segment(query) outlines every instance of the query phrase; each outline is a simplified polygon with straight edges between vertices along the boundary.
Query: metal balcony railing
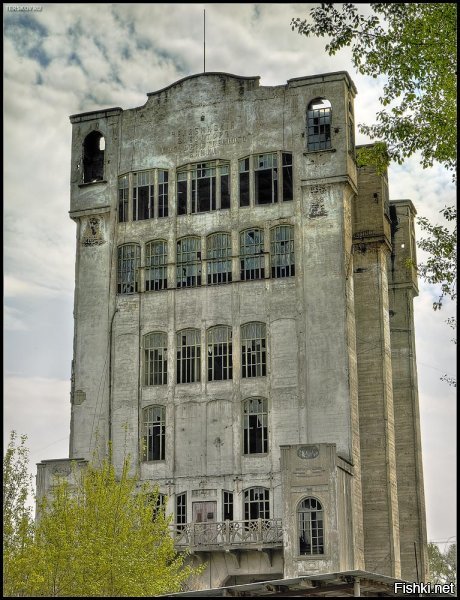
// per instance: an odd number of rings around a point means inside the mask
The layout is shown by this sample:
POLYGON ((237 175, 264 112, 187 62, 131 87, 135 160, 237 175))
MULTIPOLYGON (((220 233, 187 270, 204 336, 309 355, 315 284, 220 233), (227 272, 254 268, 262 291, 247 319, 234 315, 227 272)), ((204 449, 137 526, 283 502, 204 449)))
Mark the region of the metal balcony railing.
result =
POLYGON ((174 542, 175 546, 181 548, 187 547, 197 550, 206 550, 219 549, 227 551, 233 549, 260 549, 282 547, 283 541, 282 519, 258 519, 256 520, 215 522, 178 524, 171 525, 174 542))

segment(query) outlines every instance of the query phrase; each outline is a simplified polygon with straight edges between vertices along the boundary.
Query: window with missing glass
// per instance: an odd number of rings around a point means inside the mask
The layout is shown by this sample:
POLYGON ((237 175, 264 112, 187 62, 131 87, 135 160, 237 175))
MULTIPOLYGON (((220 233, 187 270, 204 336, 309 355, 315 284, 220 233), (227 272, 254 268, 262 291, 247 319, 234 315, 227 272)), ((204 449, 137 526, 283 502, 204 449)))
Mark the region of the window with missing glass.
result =
POLYGON ((208 236, 206 240, 207 285, 227 283, 232 281, 231 238, 230 233, 215 233, 208 236))
POLYGON ((258 322, 253 322, 245 324, 241 328, 241 355, 242 377, 247 378, 257 377, 266 375, 266 327, 264 323, 258 322))
POLYGON ((251 398, 244 401, 243 406, 243 454, 259 454, 268 452, 268 416, 267 399, 263 398, 251 398))
POLYGON ((303 500, 299 505, 297 513, 298 517, 299 555, 313 555, 324 554, 324 518, 323 509, 321 503, 315 498, 310 497, 303 500))
POLYGON ((136 244, 126 244, 118 248, 117 288, 117 292, 120 294, 132 294, 138 292, 139 280, 140 258, 140 247, 136 244))
POLYGON ((270 204, 278 201, 278 158, 276 153, 264 154, 255 156, 254 176, 255 200, 255 204, 270 204))
POLYGON ((124 222, 128 221, 129 192, 129 179, 128 174, 118 178, 118 222, 124 222))
POLYGON ((293 178, 292 153, 282 153, 282 180, 283 184, 282 189, 283 190, 282 197, 283 201, 293 201, 293 178))
POLYGON ((307 147, 309 151, 314 151, 323 150, 331 148, 331 122, 332 114, 331 103, 324 98, 318 98, 309 103, 307 114, 307 147))
POLYGON ((144 386, 167 385, 167 334, 162 332, 152 332, 144 336, 144 386))
POLYGON ((269 519, 270 517, 269 489, 261 487, 254 487, 244 490, 244 520, 269 519))
POLYGON ((176 495, 176 524, 178 531, 184 528, 187 521, 187 496, 186 492, 176 495))
POLYGON ((146 291, 155 291, 165 289, 167 288, 167 243, 162 240, 156 240, 146 244, 145 265, 145 287, 146 291))
POLYGON ((201 259, 201 239, 197 237, 180 238, 177 242, 177 261, 176 265, 177 277, 177 288, 190 287, 196 287, 201 285, 202 262, 201 259))
POLYGON ((232 379, 232 331, 231 327, 225 326, 217 326, 208 329, 207 334, 208 368, 208 381, 219 381, 232 379))
POLYGON ((154 405, 143 409, 143 427, 144 431, 143 440, 143 461, 156 461, 165 459, 165 406, 154 405))
POLYGON ((168 206, 169 188, 168 190, 169 182, 169 175, 167 170, 158 170, 158 217, 163 218, 168 216, 168 206))
POLYGON ((249 157, 247 157, 239 160, 239 201, 240 207, 250 206, 250 161, 249 157))
POLYGON ((133 174, 133 221, 150 219, 154 217, 154 176, 153 171, 144 171, 133 174))
POLYGON ((234 517, 234 502, 233 493, 229 491, 223 491, 222 506, 223 511, 222 517, 224 521, 228 520, 232 521, 234 517))
POLYGON ((177 197, 178 215, 207 212, 230 208, 231 201, 230 194, 230 170, 229 163, 218 160, 192 164, 187 167, 181 167, 177 174, 177 197))
POLYGON ((294 230, 293 226, 287 225, 281 225, 270 229, 270 248, 271 276, 274 278, 281 278, 295 276, 294 238, 294 230))
POLYGON ((201 335, 199 329, 185 329, 177 333, 176 340, 177 361, 176 366, 177 384, 200 382, 201 377, 201 335))
POLYGON ((248 229, 240 233, 240 280, 246 280, 263 279, 265 275, 264 237, 264 232, 260 229, 248 229))

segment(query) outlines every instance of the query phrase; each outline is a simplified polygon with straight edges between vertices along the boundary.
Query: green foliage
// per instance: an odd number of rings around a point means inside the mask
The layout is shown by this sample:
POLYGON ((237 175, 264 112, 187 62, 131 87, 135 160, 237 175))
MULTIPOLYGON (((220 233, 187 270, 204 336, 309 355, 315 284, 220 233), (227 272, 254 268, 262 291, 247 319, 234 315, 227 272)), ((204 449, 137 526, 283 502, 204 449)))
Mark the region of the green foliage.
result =
POLYGON ((27 506, 27 500, 32 488, 31 477, 28 472, 28 450, 26 446, 26 436, 21 436, 19 443, 16 432, 11 431, 9 443, 3 461, 3 596, 14 595, 16 581, 23 576, 24 566, 28 559, 29 550, 33 540, 33 520, 31 507, 27 506))
POLYGON ((10 588, 11 595, 35 597, 76 596, 80 597, 95 596, 120 597, 125 596, 155 596, 181 590, 186 579, 204 569, 194 569, 184 565, 185 556, 176 553, 169 531, 169 521, 162 510, 155 510, 158 492, 148 484, 140 485, 137 476, 130 476, 130 461, 125 459, 121 475, 117 477, 109 456, 83 467, 74 464, 71 476, 56 478, 50 492, 39 504, 39 518, 35 526, 33 541, 28 546, 27 558, 22 564, 22 572, 10 588))
POLYGON ((433 583, 438 583, 442 584, 447 583, 456 582, 456 544, 449 545, 446 551, 442 553, 437 545, 433 543, 428 543, 428 555, 430 574, 430 581, 433 583))
POLYGON ((377 123, 373 125, 359 125, 360 130, 372 139, 385 140, 389 159, 400 163, 417 151, 421 152, 423 167, 431 167, 436 160, 452 171, 456 165, 456 50, 457 8, 455 3, 369 3, 373 14, 367 17, 362 15, 354 4, 346 3, 339 5, 323 4, 310 9, 309 15, 312 22, 295 17, 291 22, 292 29, 306 36, 327 36, 331 41, 325 46, 329 54, 333 55, 342 48, 350 45, 353 64, 359 73, 376 78, 381 75, 386 77, 380 102, 383 108, 377 115, 377 123))

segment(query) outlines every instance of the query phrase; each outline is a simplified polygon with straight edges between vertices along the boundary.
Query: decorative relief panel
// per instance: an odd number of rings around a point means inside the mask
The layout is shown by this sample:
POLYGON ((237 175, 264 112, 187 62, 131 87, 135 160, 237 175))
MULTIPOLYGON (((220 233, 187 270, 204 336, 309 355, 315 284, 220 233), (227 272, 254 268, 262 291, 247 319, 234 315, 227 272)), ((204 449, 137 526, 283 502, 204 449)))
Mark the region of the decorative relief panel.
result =
POLYGON ((103 219, 100 217, 90 217, 87 221, 83 232, 81 245, 86 246, 103 245, 106 241, 103 234, 103 219))

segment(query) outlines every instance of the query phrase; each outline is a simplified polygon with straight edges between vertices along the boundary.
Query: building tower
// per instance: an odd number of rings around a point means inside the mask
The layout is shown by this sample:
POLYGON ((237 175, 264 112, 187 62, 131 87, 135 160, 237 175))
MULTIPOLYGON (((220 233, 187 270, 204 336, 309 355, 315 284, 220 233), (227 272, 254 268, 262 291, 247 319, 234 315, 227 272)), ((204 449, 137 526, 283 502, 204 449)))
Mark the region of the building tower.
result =
MULTIPOLYGON (((142 479, 158 482, 167 513, 173 514, 176 548, 189 547, 209 565, 197 586, 208 587, 308 574, 360 569, 421 581, 426 573, 426 540, 413 325, 412 300, 417 291, 415 274, 407 270, 405 259, 414 256, 412 202, 389 202, 387 181, 367 167, 356 167, 353 105, 356 89, 347 72, 295 78, 278 87, 259 86, 259 79, 214 72, 190 76, 149 95, 145 105, 132 109, 111 108, 72 116, 71 218, 77 223, 74 356, 72 372, 70 459, 90 460, 94 448, 112 443, 115 466, 119 469, 127 452, 135 457, 142 479), (414 541, 419 551, 414 563, 414 541)), ((39 495, 48 488, 53 471, 65 468, 60 461, 43 461, 38 468, 39 495)))

